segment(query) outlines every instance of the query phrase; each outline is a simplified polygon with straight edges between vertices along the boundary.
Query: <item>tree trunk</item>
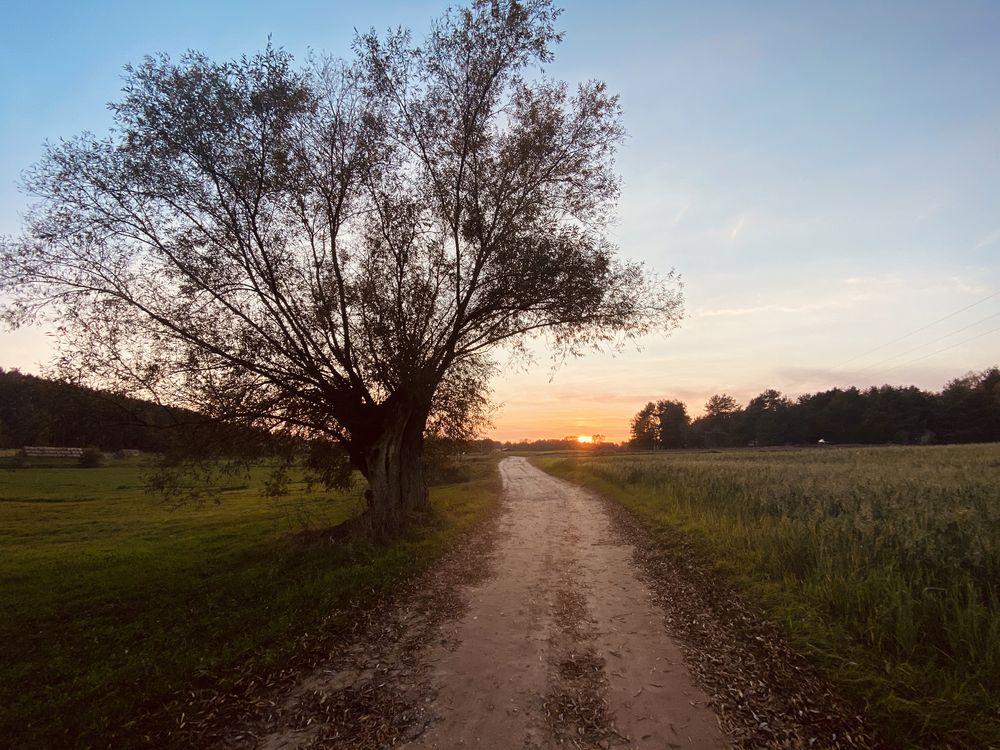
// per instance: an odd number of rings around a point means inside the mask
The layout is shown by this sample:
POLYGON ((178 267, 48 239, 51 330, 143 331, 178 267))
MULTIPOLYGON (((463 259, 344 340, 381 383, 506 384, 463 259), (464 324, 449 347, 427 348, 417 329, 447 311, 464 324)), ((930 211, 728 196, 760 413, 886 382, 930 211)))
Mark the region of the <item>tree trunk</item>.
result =
POLYGON ((428 506, 428 495, 424 477, 422 458, 423 450, 423 436, 426 420, 426 414, 406 408, 394 408, 386 418, 382 432, 364 454, 369 487, 366 493, 369 530, 374 540, 386 540, 398 534, 413 513, 425 510, 428 506))

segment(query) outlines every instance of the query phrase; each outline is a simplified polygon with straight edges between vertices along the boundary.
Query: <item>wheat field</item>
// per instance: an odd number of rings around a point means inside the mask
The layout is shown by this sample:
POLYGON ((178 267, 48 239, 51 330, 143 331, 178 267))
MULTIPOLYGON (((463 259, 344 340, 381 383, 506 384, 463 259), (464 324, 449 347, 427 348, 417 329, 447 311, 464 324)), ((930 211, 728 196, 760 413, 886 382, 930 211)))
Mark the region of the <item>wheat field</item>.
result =
POLYGON ((634 510, 647 525, 679 531, 695 541, 721 573, 742 583, 783 625, 797 645, 817 658, 880 724, 886 735, 904 746, 991 746, 1000 740, 1000 524, 1000 444, 970 446, 831 448, 625 454, 544 460, 549 471, 585 482, 634 510))

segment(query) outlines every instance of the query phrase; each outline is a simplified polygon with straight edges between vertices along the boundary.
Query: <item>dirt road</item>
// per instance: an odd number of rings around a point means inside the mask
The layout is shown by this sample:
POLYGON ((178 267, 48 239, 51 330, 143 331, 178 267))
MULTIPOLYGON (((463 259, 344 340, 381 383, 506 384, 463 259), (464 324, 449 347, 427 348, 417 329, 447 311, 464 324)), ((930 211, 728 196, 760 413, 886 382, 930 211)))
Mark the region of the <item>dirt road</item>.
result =
POLYGON ((494 562, 494 575, 467 590, 468 605, 461 619, 444 624, 445 634, 426 655, 435 696, 428 708, 433 721, 407 748, 547 748, 551 747, 718 748, 727 745, 705 695, 693 684, 678 650, 664 632, 663 616, 632 564, 632 548, 616 535, 602 504, 582 489, 541 472, 523 458, 510 457, 500 464, 505 496, 494 562))
POLYGON ((500 463, 505 495, 497 513, 484 521, 431 568, 393 588, 373 606, 355 613, 353 625, 309 652, 309 666, 293 666, 275 675, 251 676, 241 686, 213 698, 207 716, 180 714, 184 740, 174 745, 235 750, 290 750, 301 748, 349 750, 488 748, 499 750, 548 750, 558 748, 811 748, 877 748, 880 742, 851 704, 840 699, 805 657, 793 651, 752 602, 714 573, 682 537, 675 538, 667 556, 620 506, 604 503, 585 490, 536 470, 525 459, 510 457, 500 463), (694 685, 689 667, 713 697, 710 709, 705 692, 694 685), (684 660, 667 631, 684 639, 684 660))
POLYGON ((499 514, 434 567, 367 614, 367 625, 329 651, 318 667, 282 689, 253 697, 246 717, 213 744, 199 737, 196 744, 236 750, 291 750, 295 748, 370 748, 540 750, 559 748, 717 748, 728 747, 704 692, 694 685, 677 648, 664 631, 664 613, 634 567, 632 546, 624 541, 601 501, 581 488, 545 474, 520 457, 502 460, 503 500, 499 514))

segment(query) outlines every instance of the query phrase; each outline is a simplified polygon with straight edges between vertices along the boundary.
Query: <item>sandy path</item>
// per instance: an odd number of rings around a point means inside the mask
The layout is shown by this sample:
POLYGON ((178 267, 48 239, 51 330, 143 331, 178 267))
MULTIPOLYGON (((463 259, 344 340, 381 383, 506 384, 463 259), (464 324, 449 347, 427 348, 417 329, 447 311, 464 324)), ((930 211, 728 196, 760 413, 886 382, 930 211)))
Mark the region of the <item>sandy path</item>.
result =
POLYGON ((435 718, 426 732, 406 746, 416 748, 548 748, 553 747, 718 748, 727 746, 705 694, 693 684, 675 644, 664 634, 663 615, 632 564, 632 547, 619 538, 600 502, 582 489, 541 472, 524 459, 511 457, 499 464, 506 495, 492 577, 467 589, 468 606, 462 618, 444 624, 445 631, 424 656, 435 695, 427 708, 435 718))
POLYGON ((862 715, 841 698, 750 601, 708 568, 680 535, 666 556, 622 507, 599 500, 584 489, 545 474, 521 458, 507 458, 499 464, 504 486, 504 500, 435 565, 403 582, 370 607, 355 613, 350 627, 322 635, 300 661, 277 673, 245 673, 229 692, 208 693, 165 745, 225 750, 379 750, 402 746, 417 750, 471 747, 509 750, 575 748, 722 748, 729 742, 741 748, 872 748, 881 746, 862 715), (727 732, 724 737, 704 691, 694 686, 688 667, 695 670, 727 732), (664 626, 684 639, 686 665, 664 626))

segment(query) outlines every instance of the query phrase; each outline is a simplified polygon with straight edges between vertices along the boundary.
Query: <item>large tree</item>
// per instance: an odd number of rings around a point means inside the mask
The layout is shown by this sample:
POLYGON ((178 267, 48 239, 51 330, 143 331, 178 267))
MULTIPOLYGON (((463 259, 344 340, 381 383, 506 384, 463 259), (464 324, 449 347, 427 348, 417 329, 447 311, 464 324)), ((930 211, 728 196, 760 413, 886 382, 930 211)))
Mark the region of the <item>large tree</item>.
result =
POLYGON ((665 448, 678 448, 685 447, 689 441, 690 418, 682 401, 677 400, 661 400, 649 402, 631 419, 630 444, 634 447, 646 449, 665 448))
POLYGON ((659 445, 665 448, 685 448, 689 439, 690 419, 684 403, 678 400, 659 400, 656 405, 658 425, 659 445))
POLYGON ((647 450, 651 450, 659 444, 659 423, 656 403, 649 402, 631 419, 630 432, 630 443, 633 447, 647 450))
POLYGON ((115 123, 106 138, 87 134, 49 146, 41 162, 25 176, 26 189, 37 199, 22 237, 5 241, 0 270, 8 323, 49 318, 60 325, 63 364, 104 386, 111 382, 224 420, 340 443, 369 482, 367 516, 376 535, 391 533, 427 501, 420 460, 426 431, 467 428, 485 402, 497 346, 523 350, 531 337, 542 335, 559 357, 673 327, 680 316, 680 297, 672 277, 653 277, 637 264, 619 260, 606 232, 620 190, 612 158, 623 136, 618 99, 599 81, 577 86, 525 75, 552 59, 558 13, 547 0, 478 1, 438 19, 421 45, 406 31, 358 36, 352 60, 314 59, 300 69, 278 48, 222 64, 192 52, 175 61, 160 55, 128 69, 122 98, 111 106, 115 123))

